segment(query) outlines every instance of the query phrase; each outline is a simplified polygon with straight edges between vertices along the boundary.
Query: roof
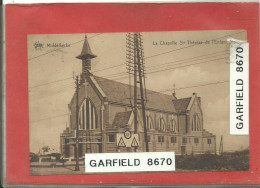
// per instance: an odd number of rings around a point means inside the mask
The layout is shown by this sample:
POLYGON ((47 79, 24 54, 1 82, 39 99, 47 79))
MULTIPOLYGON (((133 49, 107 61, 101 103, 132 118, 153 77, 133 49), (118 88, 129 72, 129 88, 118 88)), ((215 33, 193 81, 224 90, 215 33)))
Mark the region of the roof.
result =
POLYGON ((87 36, 85 36, 85 39, 82 50, 80 55, 76 57, 76 58, 84 60, 85 59, 95 58, 97 56, 93 54, 90 48, 90 46, 87 39, 87 36))
POLYGON ((190 96, 189 98, 187 98, 177 99, 173 101, 174 106, 178 114, 179 113, 185 113, 189 105, 191 98, 190 96))
POLYGON ((203 128, 202 135, 203 136, 207 137, 216 136, 214 135, 213 134, 209 132, 204 129, 203 128))
MULTIPOLYGON (((126 84, 115 81, 100 77, 96 76, 94 76, 95 79, 100 87, 104 92, 107 97, 108 101, 111 102, 123 104, 130 104, 129 95, 129 91, 130 89, 128 84, 126 84)), ((165 94, 146 89, 147 97, 146 109, 147 108, 170 112, 176 112, 173 102, 173 97, 170 95, 165 94)), ((133 86, 131 86, 131 90, 133 91, 133 86)))
POLYGON ((128 111, 124 112, 118 112, 116 113, 114 118, 113 123, 112 125, 116 127, 119 127, 123 125, 123 126, 128 124, 128 122, 130 118, 132 111, 128 111))

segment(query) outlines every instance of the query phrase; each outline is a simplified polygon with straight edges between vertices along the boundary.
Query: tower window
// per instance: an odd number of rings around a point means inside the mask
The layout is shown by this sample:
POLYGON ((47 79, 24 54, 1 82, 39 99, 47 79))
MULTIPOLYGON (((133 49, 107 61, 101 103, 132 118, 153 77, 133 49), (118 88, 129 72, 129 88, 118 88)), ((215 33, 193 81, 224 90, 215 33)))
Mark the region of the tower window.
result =
POLYGON ((211 144, 211 139, 207 139, 207 143, 210 144, 211 144))
POLYGON ((187 143, 187 138, 185 137, 182 138, 182 143, 187 143))

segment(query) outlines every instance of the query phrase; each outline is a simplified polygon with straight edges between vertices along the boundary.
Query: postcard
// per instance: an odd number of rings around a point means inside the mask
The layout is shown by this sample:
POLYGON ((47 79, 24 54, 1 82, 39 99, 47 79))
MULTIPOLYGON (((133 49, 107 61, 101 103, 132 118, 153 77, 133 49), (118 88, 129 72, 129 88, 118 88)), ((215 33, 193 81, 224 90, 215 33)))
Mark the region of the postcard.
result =
POLYGON ((5 6, 5 23, 4 43, 5 63, 3 67, 3 83, 6 94, 3 134, 3 184, 7 186, 18 185, 46 185, 50 186, 65 185, 146 185, 150 185, 255 184, 259 184, 259 99, 259 20, 259 3, 83 3, 79 4, 68 3, 66 4, 9 4, 5 6))
MULTIPOLYGON (((208 31, 137 32, 129 33, 98 33, 39 35, 28 35, 29 126, 30 146, 30 175, 82 174, 93 172, 97 173, 112 172, 164 171, 185 172, 210 171, 249 171, 249 134, 235 135, 230 133, 230 105, 232 100, 231 82, 233 65, 243 68, 247 77, 245 56, 239 48, 237 58, 242 57, 240 64, 230 62, 231 38, 241 41, 247 41, 247 30, 214 30, 208 31)), ((240 106, 243 113, 233 118, 236 124, 243 122, 245 127, 249 126, 245 119, 246 111, 240 106)), ((243 86, 238 82, 239 96, 245 96, 248 91, 248 83, 242 80, 243 86)), ((246 105, 246 98, 240 104, 246 105)))

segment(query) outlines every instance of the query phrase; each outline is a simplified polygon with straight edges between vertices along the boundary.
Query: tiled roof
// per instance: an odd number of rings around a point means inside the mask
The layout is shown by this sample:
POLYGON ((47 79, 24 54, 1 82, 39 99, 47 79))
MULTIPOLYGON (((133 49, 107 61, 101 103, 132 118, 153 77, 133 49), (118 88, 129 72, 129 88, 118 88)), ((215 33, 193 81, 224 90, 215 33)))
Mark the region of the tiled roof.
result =
MULTIPOLYGON (((95 79, 108 98, 108 101, 118 103, 126 104, 130 104, 129 97, 129 85, 115 81, 96 76, 94 76, 95 79)), ((152 109, 170 112, 176 112, 172 101, 173 97, 170 95, 165 94, 157 92, 150 90, 146 90, 147 95, 147 99, 146 108, 148 109, 152 109)), ((133 86, 131 86, 132 94, 133 96, 133 86)))
POLYGON ((112 125, 116 127, 118 127, 122 126, 127 125, 128 122, 131 115, 132 111, 128 111, 124 112, 117 112, 114 118, 113 123, 112 125))
POLYGON ((179 99, 174 100, 173 103, 175 108, 178 113, 185 113, 190 102, 191 98, 190 96, 189 98, 185 98, 179 99))

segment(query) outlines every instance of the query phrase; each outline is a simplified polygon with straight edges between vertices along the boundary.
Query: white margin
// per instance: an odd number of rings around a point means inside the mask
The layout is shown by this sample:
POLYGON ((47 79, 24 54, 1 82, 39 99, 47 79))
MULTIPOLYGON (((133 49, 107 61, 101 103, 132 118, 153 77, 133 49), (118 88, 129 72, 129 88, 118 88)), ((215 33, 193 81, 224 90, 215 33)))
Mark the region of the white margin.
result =
POLYGON ((3 0, 3 4, 26 4, 51 3, 222 3, 229 2, 233 3, 240 2, 256 2, 260 3, 260 0, 216 0, 73 0, 75 1, 71 0, 3 0))

